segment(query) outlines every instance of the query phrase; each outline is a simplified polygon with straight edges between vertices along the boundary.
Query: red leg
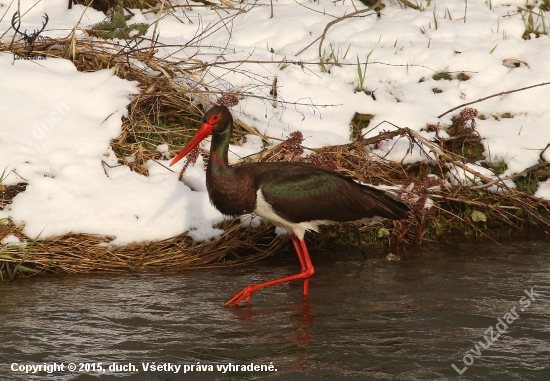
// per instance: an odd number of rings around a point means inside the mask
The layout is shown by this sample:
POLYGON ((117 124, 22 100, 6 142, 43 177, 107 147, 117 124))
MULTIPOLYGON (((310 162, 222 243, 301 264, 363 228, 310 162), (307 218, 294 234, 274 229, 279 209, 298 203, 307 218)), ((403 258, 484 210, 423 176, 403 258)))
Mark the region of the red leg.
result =
MULTIPOLYGON (((310 277, 314 273, 314 269, 307 249, 306 244, 304 239, 303 239, 299 241, 302 250, 301 250, 306 270, 305 272, 311 272, 311 273, 310 277)), ((308 277, 304 279, 304 299, 308 298, 309 277, 308 277)))
MULTIPOLYGON (((302 273, 305 273, 307 270, 306 262, 302 248, 301 249, 299 241, 297 238, 293 233, 291 237, 292 242, 298 256, 301 265, 302 273)), ((309 281, 309 277, 305 278, 304 279, 304 288, 303 293, 304 299, 307 299, 308 295, 309 281)), ((307 249, 306 252, 307 254, 307 249)))
POLYGON ((303 273, 305 269, 305 264, 303 254, 301 248, 299 244, 299 240, 297 238, 293 233, 290 238, 291 238, 292 242, 299 259, 302 271, 303 273))
POLYGON ((302 272, 298 274, 275 280, 260 284, 245 287, 243 290, 236 294, 229 300, 222 305, 227 306, 233 306, 237 304, 245 298, 247 303, 250 298, 252 293, 260 289, 277 284, 294 280, 304 279, 304 297, 307 297, 308 293, 308 284, 309 286, 308 278, 314 274, 314 269, 309 256, 304 239, 298 240, 295 235, 290 235, 301 264, 302 272))

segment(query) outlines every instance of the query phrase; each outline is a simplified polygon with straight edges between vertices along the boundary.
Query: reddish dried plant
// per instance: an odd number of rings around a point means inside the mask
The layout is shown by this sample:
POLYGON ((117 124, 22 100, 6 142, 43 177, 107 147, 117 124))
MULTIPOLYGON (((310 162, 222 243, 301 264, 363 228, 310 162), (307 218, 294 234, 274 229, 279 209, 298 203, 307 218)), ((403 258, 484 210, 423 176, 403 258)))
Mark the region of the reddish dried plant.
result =
POLYGON ((475 119, 478 114, 478 110, 471 108, 464 108, 459 114, 453 122, 452 126, 448 129, 449 135, 454 136, 469 133, 471 134, 476 128, 476 123, 475 119))
POLYGON ((306 163, 310 163, 335 171, 339 169, 338 165, 335 161, 331 160, 325 159, 316 154, 311 154, 303 158, 300 158, 300 162, 306 163))
POLYGON ((439 178, 431 176, 419 181, 410 175, 403 183, 402 188, 397 194, 409 203, 411 219, 397 221, 393 221, 392 241, 395 243, 406 241, 405 236, 410 232, 414 225, 416 225, 416 232, 414 240, 414 244, 419 244, 427 231, 426 223, 434 218, 437 208, 433 206, 429 208, 425 207, 430 188, 444 185, 444 181, 439 178), (413 185, 412 189, 405 191, 413 185))
POLYGON ((333 170, 337 170, 339 167, 337 163, 331 160, 324 159, 316 153, 310 154, 305 157, 301 157, 304 151, 302 145, 301 145, 304 139, 302 134, 299 130, 291 133, 289 138, 277 146, 273 151, 273 156, 277 156, 281 158, 290 158, 290 160, 296 160, 303 163, 309 163, 333 170))
POLYGON ((183 180, 183 177, 186 170, 191 163, 195 164, 200 154, 200 148, 201 147, 197 146, 191 150, 186 156, 187 160, 179 174, 178 180, 181 181, 183 180))
POLYGON ((304 139, 302 134, 299 130, 294 132, 290 133, 290 137, 279 145, 275 150, 277 153, 295 155, 301 155, 303 152, 303 148, 301 145, 304 139))
POLYGON ((238 97, 234 94, 230 93, 226 93, 221 96, 221 97, 217 99, 216 103, 220 105, 224 105, 227 107, 232 107, 236 106, 239 102, 238 97))

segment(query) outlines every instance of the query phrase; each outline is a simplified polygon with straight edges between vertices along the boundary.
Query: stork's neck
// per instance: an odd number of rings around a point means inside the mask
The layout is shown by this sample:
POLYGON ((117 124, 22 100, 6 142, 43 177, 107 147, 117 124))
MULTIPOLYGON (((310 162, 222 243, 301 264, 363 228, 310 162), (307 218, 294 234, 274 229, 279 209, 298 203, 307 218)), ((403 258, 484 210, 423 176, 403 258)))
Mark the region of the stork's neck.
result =
POLYGON ((230 122, 230 126, 219 133, 214 133, 212 136, 209 163, 208 162, 207 172, 214 174, 220 173, 229 168, 228 159, 228 151, 232 127, 230 122))

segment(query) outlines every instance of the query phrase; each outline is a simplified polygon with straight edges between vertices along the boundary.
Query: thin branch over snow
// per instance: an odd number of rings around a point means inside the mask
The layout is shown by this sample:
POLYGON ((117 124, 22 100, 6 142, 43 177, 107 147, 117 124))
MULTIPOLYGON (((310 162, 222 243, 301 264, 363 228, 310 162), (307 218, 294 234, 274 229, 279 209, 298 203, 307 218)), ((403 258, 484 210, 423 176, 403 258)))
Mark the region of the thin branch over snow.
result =
POLYGON ((438 118, 440 118, 445 115, 453 111, 462 107, 477 103, 495 97, 508 94, 525 90, 550 84, 550 82, 544 82, 538 84, 513 90, 500 92, 501 93, 491 95, 491 96, 486 97, 470 102, 462 104, 451 109, 438 116, 438 118))

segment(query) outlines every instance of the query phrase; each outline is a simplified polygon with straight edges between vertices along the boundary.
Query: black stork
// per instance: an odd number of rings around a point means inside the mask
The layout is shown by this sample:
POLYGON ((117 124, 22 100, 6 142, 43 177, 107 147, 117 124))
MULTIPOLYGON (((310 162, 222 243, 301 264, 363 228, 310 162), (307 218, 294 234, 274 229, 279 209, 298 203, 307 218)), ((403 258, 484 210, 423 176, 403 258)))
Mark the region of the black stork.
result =
POLYGON ((199 129, 184 148, 171 162, 170 167, 185 156, 207 136, 212 134, 210 156, 206 172, 206 184, 211 202, 223 214, 231 216, 254 213, 287 230, 290 236, 301 265, 301 273, 259 284, 248 286, 224 303, 224 306, 234 306, 244 299, 248 302, 253 292, 266 287, 285 282, 300 279, 304 280, 303 297, 308 298, 309 278, 315 272, 305 243, 304 236, 306 230, 317 230, 317 225, 359 220, 377 217, 393 219, 402 219, 407 217, 409 208, 405 203, 388 193, 373 187, 360 184, 340 173, 311 164, 287 162, 253 163, 232 166, 228 165, 228 151, 233 122, 231 114, 225 105, 216 105, 207 112, 199 129))

